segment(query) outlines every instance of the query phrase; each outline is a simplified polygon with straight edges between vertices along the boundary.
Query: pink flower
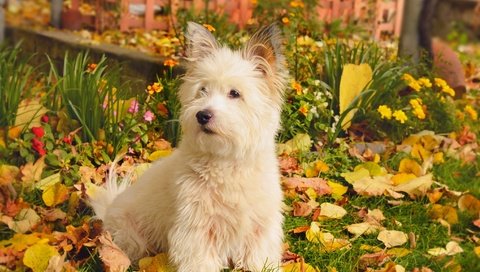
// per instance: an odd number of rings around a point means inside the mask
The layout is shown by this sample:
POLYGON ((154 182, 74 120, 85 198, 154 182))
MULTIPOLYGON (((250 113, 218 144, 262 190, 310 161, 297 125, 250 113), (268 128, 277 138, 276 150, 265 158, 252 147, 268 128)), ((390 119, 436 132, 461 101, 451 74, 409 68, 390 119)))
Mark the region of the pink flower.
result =
POLYGON ((143 116, 144 120, 148 122, 152 122, 155 116, 150 110, 148 111, 146 111, 143 116))
POLYGON ((40 139, 41 138, 45 135, 45 131, 44 131, 43 127, 32 127, 31 129, 36 138, 40 139))
POLYGON ((46 152, 44 148, 44 143, 38 139, 37 138, 33 138, 31 141, 32 145, 32 148, 39 153, 40 156, 42 156, 46 154, 46 152))
POLYGON ((130 104, 130 107, 128 108, 128 112, 134 114, 138 112, 139 108, 139 104, 137 100, 132 100, 130 104))

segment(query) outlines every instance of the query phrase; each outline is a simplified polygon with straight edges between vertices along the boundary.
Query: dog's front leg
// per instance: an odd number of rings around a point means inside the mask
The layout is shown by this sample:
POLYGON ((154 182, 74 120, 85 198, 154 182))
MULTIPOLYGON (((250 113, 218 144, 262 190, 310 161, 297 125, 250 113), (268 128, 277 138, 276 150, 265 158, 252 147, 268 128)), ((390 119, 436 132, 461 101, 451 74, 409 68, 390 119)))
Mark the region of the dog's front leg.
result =
POLYGON ((170 232, 169 237, 169 255, 171 260, 176 267, 178 272, 219 272, 223 267, 219 254, 219 249, 210 241, 208 228, 204 228, 200 226, 192 226, 192 222, 182 222, 180 226, 170 232))

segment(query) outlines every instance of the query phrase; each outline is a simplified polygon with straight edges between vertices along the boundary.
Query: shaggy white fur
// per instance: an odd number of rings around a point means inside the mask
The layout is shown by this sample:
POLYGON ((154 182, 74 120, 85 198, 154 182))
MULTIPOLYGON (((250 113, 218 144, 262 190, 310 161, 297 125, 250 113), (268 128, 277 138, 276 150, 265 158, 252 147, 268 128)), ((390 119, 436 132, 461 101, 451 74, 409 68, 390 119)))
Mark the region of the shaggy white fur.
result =
POLYGON ((273 25, 262 29, 256 33, 242 50, 235 51, 219 45, 211 33, 202 26, 195 23, 189 23, 186 36, 188 43, 187 57, 188 65, 179 94, 182 106, 181 123, 183 134, 180 144, 172 155, 155 163, 131 186, 117 185, 114 177, 108 180, 105 191, 92 199, 91 203, 98 217, 103 220, 106 230, 110 231, 115 242, 133 259, 160 252, 168 252, 172 264, 180 271, 216 272, 230 265, 252 271, 261 271, 264 267, 278 269, 282 250, 282 227, 283 217, 281 211, 282 196, 274 140, 280 121, 280 113, 284 88, 287 80, 287 73, 282 55, 279 30, 273 25))

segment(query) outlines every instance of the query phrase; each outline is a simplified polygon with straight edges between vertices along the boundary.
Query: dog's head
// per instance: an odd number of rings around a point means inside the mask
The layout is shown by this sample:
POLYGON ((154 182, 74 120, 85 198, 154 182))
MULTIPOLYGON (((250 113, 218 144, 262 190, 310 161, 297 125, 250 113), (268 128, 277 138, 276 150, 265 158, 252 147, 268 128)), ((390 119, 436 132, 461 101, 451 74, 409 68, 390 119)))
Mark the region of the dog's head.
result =
POLYGON ((284 62, 284 58, 281 52, 280 30, 274 25, 263 28, 253 35, 242 50, 232 50, 219 44, 211 33, 201 25, 189 22, 186 34, 187 44, 187 70, 179 94, 182 107, 181 121, 184 134, 182 141, 201 152, 217 155, 244 157, 248 153, 258 151, 258 147, 267 145, 271 147, 280 122, 280 114, 283 97, 283 93, 288 74, 284 62))

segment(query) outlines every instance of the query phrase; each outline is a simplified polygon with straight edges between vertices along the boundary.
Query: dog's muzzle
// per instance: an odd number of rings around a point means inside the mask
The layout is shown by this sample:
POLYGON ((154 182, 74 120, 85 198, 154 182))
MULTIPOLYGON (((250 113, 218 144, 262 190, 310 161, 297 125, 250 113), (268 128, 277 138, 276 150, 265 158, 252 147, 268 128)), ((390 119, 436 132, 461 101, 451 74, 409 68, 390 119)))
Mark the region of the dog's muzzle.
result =
POLYGON ((211 111, 207 110, 203 110, 198 112, 197 112, 196 116, 197 120, 200 125, 205 125, 212 119, 213 115, 213 114, 211 111))

